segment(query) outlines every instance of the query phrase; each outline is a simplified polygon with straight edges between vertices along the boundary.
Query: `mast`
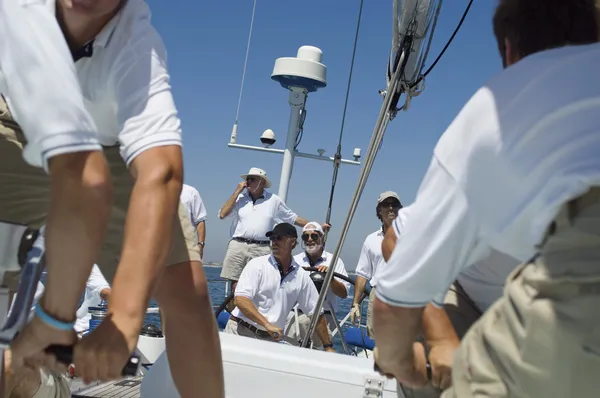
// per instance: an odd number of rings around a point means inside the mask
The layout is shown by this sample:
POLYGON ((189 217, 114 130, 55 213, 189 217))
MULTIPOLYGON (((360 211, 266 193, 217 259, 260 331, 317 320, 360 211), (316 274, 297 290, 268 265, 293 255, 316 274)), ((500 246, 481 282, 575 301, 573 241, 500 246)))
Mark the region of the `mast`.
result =
MULTIPOLYGON (((326 87, 326 66, 321 63, 322 52, 319 48, 312 46, 301 46, 298 51, 296 57, 284 57, 276 59, 271 78, 279 83, 284 88, 289 91, 288 102, 290 106, 290 114, 285 145, 285 149, 271 148, 276 141, 274 132, 268 128, 260 137, 263 147, 249 145, 237 144, 237 133, 231 137, 228 147, 233 148, 271 153, 282 154, 283 156, 278 195, 285 203, 288 194, 295 158, 301 157, 332 162, 337 162, 335 157, 324 156, 321 149, 317 150, 318 154, 304 153, 297 150, 298 138, 303 130, 303 126, 306 115, 306 103, 309 93, 315 92, 319 89, 326 87)), ((340 163, 352 165, 360 165, 360 148, 355 148, 354 153, 354 160, 340 159, 340 163)))

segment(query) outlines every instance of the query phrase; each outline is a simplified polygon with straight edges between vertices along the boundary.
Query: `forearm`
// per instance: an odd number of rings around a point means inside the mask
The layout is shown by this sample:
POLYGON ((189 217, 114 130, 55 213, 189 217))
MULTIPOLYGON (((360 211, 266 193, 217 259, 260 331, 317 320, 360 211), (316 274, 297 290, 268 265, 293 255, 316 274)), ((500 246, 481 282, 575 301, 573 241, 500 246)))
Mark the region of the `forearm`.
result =
POLYGON ((49 214, 47 219, 45 244, 47 273, 44 295, 41 302, 46 311, 57 318, 64 320, 74 320, 79 301, 99 252, 105 236, 112 200, 112 188, 109 171, 102 152, 65 154, 49 160, 49 166, 52 194, 49 214))
POLYGON ((332 281, 331 289, 334 294, 342 299, 346 298, 348 294, 347 290, 345 285, 334 277, 332 281))
POLYGON ((236 202, 237 198, 241 192, 241 190, 237 189, 236 190, 221 208, 220 212, 219 213, 219 217, 222 219, 228 216, 231 212, 236 202))
POLYGON ((423 313, 422 328, 426 339, 428 343, 436 343, 442 341, 451 342, 457 345, 461 342, 460 341, 450 320, 444 309, 438 308, 431 304, 427 304, 423 313))
POLYGON ((303 218, 299 216, 298 215, 294 223, 296 226, 303 227, 309 222, 308 220, 303 218))
POLYGON ((140 322, 144 315, 153 288, 166 264, 166 258, 171 246, 171 238, 178 209, 182 183, 179 177, 171 173, 148 173, 149 177, 137 178, 131 195, 125 228, 125 235, 120 262, 113 283, 109 311, 127 316, 140 322))
POLYGON ((418 334, 422 323, 423 308, 415 308, 393 307, 383 302, 376 298, 373 304, 373 331, 378 346, 385 347, 385 358, 394 358, 401 363, 412 364, 413 350, 413 344, 416 340, 418 334))
POLYGON ((331 342, 326 322, 324 315, 321 315, 317 324, 316 331, 317 335, 321 341, 324 345, 331 344, 331 342))
POLYGON ((206 230, 205 221, 203 221, 198 224, 197 228, 198 242, 204 242, 206 237, 206 230))
POLYGON ((353 300, 353 304, 355 304, 359 303, 359 301, 364 292, 367 280, 366 278, 357 275, 355 279, 354 296, 353 300))
POLYGON ((243 297, 238 296, 234 298, 234 303, 247 318, 264 327, 269 323, 267 319, 259 312, 250 299, 243 297))

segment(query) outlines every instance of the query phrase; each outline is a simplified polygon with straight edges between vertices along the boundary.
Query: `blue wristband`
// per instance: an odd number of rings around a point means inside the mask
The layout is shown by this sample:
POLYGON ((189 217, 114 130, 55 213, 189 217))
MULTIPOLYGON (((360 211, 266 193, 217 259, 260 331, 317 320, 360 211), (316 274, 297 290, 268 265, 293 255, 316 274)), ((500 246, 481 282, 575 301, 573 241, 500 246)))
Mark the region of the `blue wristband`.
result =
POLYGON ((35 313, 38 318, 43 322, 52 327, 59 330, 66 331, 70 331, 74 329, 75 322, 65 322, 58 320, 47 314, 39 303, 37 303, 35 309, 35 313))

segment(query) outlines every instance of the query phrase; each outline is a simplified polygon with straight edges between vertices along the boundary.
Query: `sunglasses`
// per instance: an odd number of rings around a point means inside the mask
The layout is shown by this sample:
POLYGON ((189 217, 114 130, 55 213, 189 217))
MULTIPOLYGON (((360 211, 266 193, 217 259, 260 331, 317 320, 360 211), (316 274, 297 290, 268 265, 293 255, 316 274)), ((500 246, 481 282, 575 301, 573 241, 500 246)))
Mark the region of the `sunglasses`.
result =
POLYGON ((248 177, 245 179, 247 180, 245 181, 250 183, 255 181, 258 179, 255 177, 248 177))
POLYGON ((309 234, 304 234, 302 235, 302 239, 305 243, 306 242, 310 239, 309 238, 313 240, 313 241, 317 241, 320 237, 320 235, 316 233, 313 233, 309 234))
POLYGON ((381 203, 380 203, 379 207, 382 208, 388 208, 390 207, 396 209, 396 208, 400 208, 401 206, 399 202, 395 200, 391 201, 385 201, 381 203))

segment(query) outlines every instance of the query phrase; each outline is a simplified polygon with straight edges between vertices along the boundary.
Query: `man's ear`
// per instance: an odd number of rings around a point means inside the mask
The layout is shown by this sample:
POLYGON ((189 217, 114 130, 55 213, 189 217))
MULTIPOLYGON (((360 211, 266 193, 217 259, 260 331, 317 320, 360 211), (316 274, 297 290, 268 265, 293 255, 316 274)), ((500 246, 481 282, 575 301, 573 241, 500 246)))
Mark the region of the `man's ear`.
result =
POLYGON ((294 240, 292 246, 292 251, 297 245, 297 240, 294 240))
POLYGON ((511 43, 508 38, 504 38, 504 52, 505 50, 504 59, 504 67, 507 67, 519 61, 520 57, 515 53, 513 45, 511 43))

